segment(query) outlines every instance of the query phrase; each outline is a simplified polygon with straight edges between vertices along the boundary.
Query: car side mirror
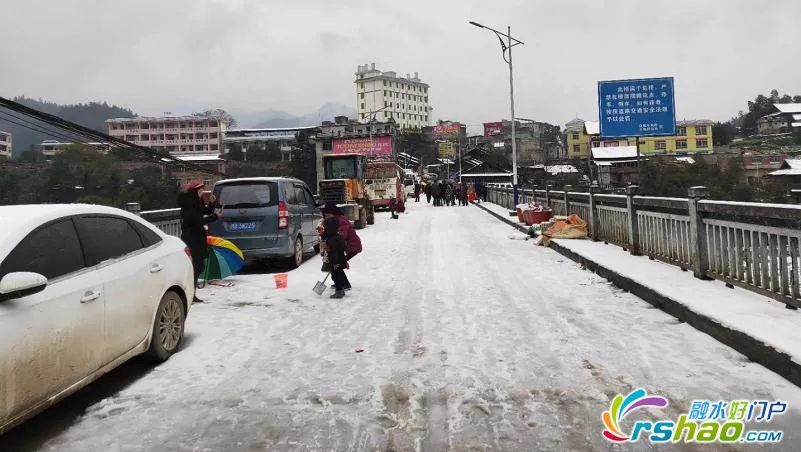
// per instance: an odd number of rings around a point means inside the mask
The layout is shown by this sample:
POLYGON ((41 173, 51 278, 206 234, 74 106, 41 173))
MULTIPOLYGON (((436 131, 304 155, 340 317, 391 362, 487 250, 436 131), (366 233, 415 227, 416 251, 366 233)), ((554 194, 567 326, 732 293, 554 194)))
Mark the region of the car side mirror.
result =
POLYGON ((5 275, 0 281, 0 301, 18 298, 34 294, 43 291, 47 285, 47 278, 40 274, 31 272, 13 272, 5 275))

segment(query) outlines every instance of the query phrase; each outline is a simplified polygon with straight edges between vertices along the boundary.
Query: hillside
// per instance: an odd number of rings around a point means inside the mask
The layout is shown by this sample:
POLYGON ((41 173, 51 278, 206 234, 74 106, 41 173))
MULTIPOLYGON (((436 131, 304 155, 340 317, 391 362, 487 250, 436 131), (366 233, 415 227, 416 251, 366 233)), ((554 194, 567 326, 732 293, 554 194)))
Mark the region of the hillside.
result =
MULTIPOLYGON (((91 102, 83 104, 61 105, 56 103, 19 96, 14 98, 13 100, 29 107, 48 113, 93 129, 105 133, 107 129, 105 123, 106 119, 122 117, 133 117, 134 113, 129 109, 112 105, 105 102, 91 102)), ((6 131, 13 134, 13 155, 18 156, 25 151, 47 139, 61 139, 57 137, 48 135, 37 131, 33 131, 21 126, 7 122, 0 118, 0 130, 6 131)))
POLYGON ((239 128, 272 128, 306 126, 319 125, 321 121, 332 120, 334 116, 343 115, 354 119, 356 112, 354 109, 343 104, 328 102, 315 111, 299 115, 288 113, 283 111, 271 110, 261 112, 245 113, 234 113, 239 128))

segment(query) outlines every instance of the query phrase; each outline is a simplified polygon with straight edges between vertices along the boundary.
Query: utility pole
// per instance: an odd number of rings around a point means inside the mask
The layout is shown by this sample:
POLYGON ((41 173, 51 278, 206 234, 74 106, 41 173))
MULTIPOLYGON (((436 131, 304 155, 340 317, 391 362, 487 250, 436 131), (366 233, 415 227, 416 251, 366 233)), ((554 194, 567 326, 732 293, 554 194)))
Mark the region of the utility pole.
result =
POLYGON ((521 45, 525 43, 516 39, 511 36, 511 27, 507 25, 507 33, 505 34, 492 28, 480 24, 473 21, 468 22, 474 26, 492 31, 498 38, 501 44, 504 61, 508 64, 509 71, 510 91, 511 119, 512 150, 513 168, 513 183, 514 205, 518 205, 518 173, 517 166, 515 122, 514 103, 513 72, 512 51, 512 47, 516 45, 521 45), (508 59, 506 57, 507 50, 509 54, 508 59), (503 38, 507 38, 505 43, 503 38))

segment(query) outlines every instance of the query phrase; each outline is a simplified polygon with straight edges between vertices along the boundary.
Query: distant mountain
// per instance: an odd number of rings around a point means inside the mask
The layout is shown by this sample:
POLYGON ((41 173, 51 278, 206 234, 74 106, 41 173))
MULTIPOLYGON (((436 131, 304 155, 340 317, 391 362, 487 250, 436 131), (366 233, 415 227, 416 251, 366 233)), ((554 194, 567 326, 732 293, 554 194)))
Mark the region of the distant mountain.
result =
MULTIPOLYGON (((105 119, 125 117, 132 117, 136 114, 131 110, 123 107, 109 105, 105 102, 90 102, 85 104, 63 105, 38 99, 38 100, 21 96, 17 96, 13 100, 26 106, 51 114, 106 134, 107 130, 105 119)), ((18 156, 35 145, 40 144, 44 139, 65 140, 65 138, 36 131, 5 121, 0 117, 0 130, 6 131, 13 134, 13 156, 18 156)), ((35 128, 53 129, 54 127, 38 124, 35 128)), ((67 137, 73 136, 60 131, 56 133, 67 137)))
POLYGON ((283 111, 271 110, 261 112, 238 114, 234 114, 239 128, 270 128, 291 127, 319 125, 322 121, 329 120, 333 120, 334 116, 344 115, 354 119, 357 113, 354 109, 343 104, 328 102, 314 112, 298 115, 291 114, 283 111))

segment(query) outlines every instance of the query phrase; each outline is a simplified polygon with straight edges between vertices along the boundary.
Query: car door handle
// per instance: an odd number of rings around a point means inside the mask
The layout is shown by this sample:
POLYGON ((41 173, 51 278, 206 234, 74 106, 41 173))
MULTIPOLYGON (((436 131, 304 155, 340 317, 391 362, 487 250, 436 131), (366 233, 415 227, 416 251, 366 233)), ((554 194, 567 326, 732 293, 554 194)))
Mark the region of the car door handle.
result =
POLYGON ((154 273, 154 274, 159 272, 164 269, 164 265, 160 264, 153 264, 150 269, 150 273, 154 273))
POLYGON ((80 300, 81 303, 86 303, 91 302, 96 300, 101 296, 102 292, 98 291, 89 291, 84 294, 84 295, 80 300))

